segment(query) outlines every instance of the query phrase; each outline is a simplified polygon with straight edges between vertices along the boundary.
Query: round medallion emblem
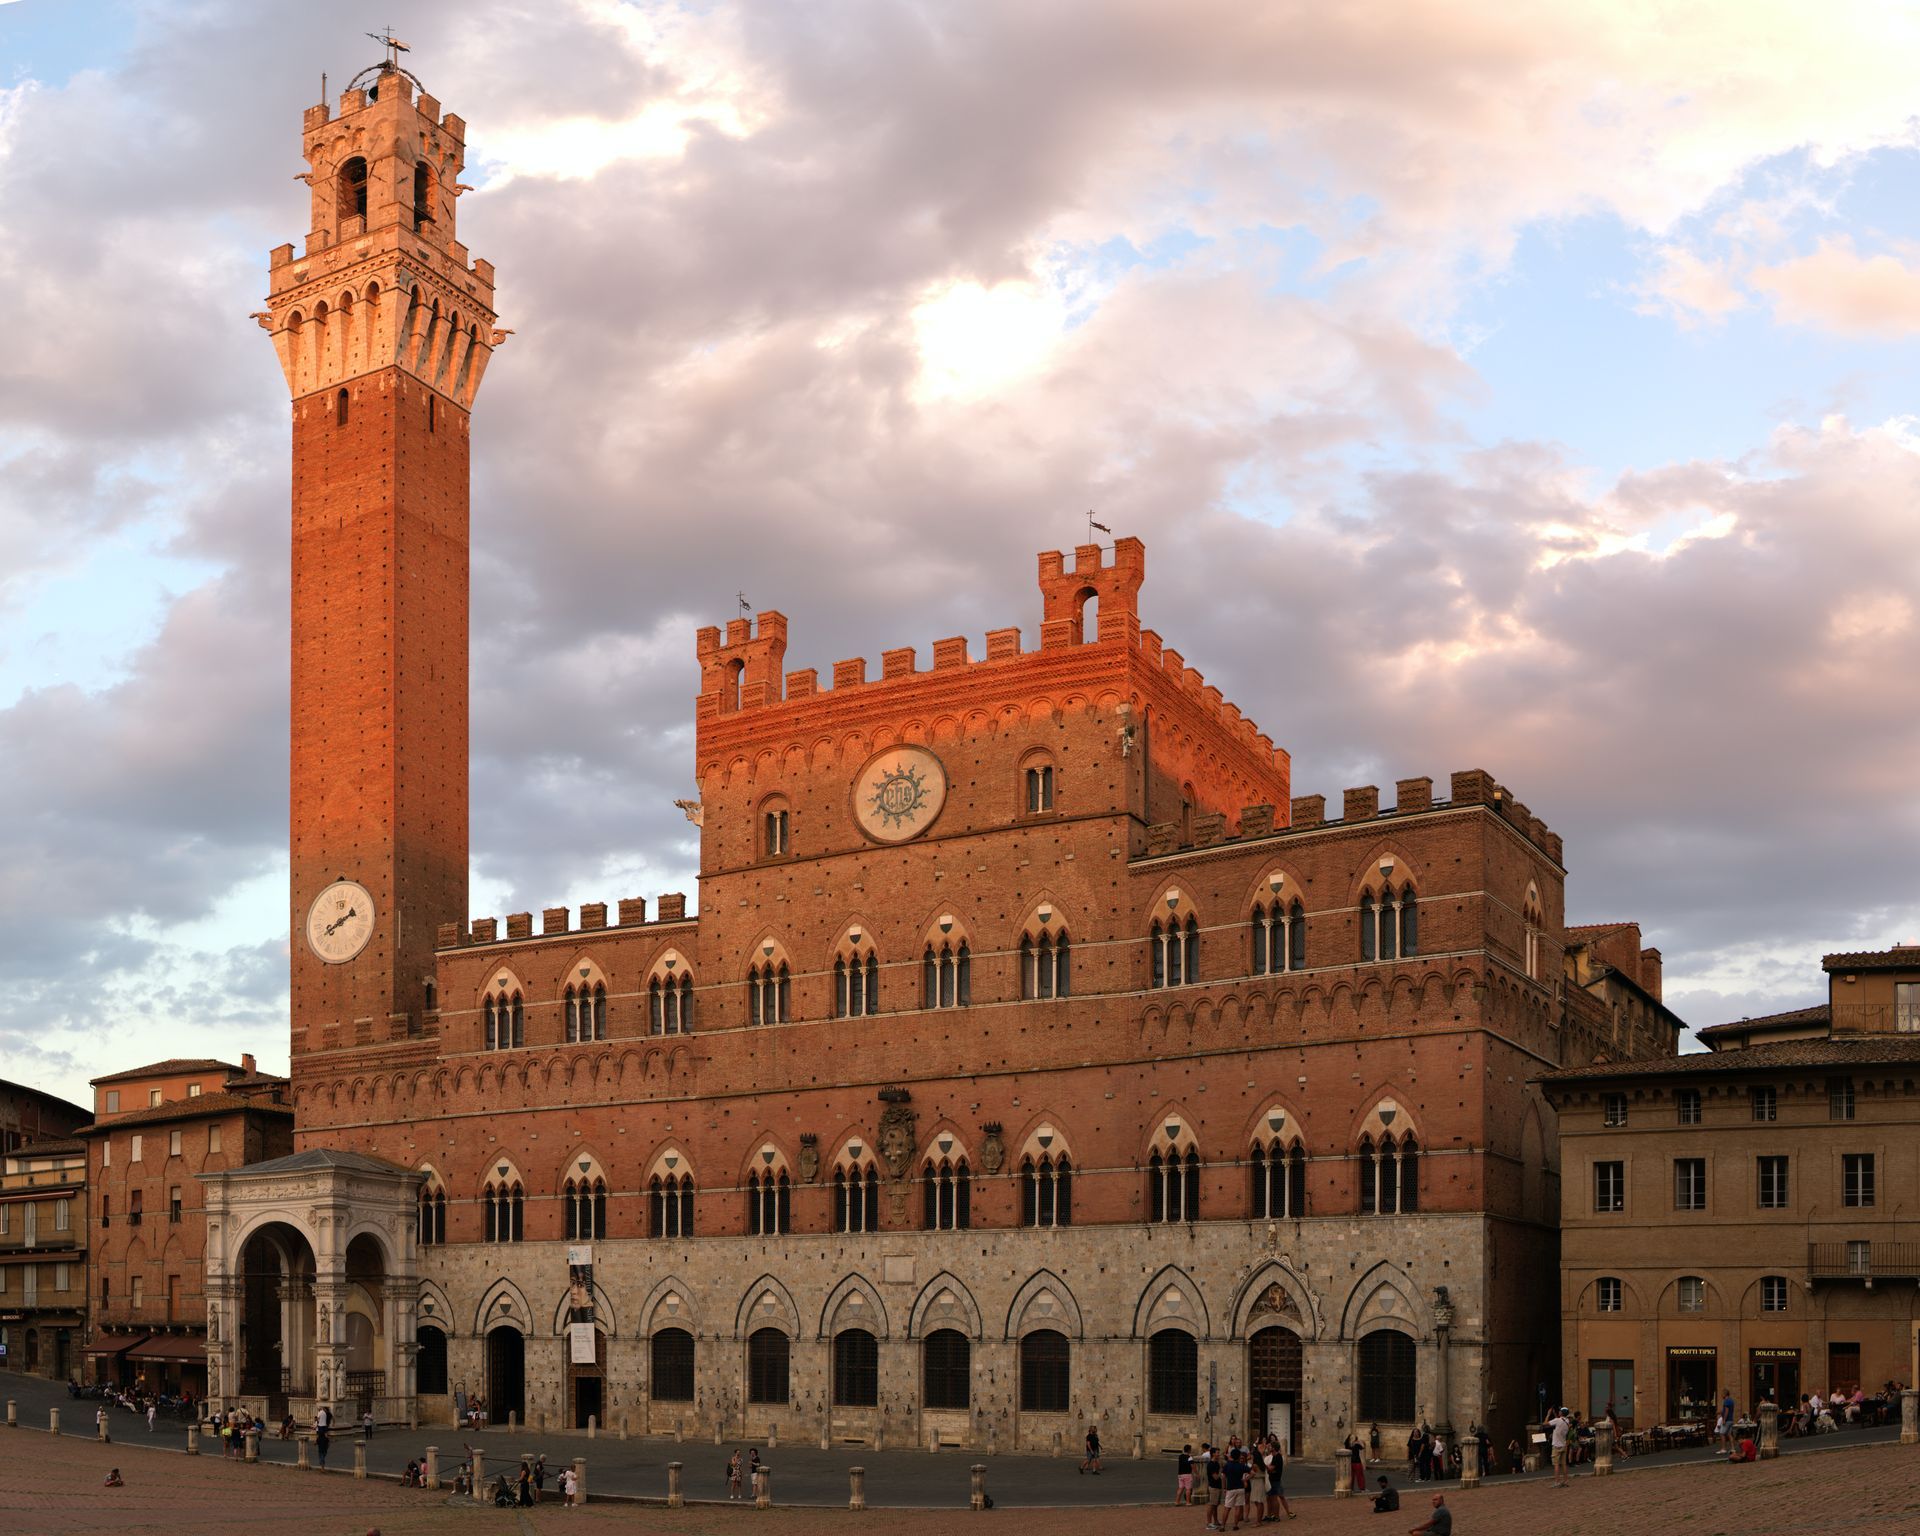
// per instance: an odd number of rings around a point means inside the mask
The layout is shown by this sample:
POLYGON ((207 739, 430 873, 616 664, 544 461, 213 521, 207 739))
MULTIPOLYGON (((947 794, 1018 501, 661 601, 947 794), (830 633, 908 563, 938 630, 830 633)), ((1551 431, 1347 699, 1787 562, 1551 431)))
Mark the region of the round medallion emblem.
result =
POLYGON ((891 747, 871 758, 856 777, 853 792, 855 818, 865 835, 882 843, 903 842, 923 833, 940 814, 947 790, 946 772, 936 755, 920 746, 891 747))

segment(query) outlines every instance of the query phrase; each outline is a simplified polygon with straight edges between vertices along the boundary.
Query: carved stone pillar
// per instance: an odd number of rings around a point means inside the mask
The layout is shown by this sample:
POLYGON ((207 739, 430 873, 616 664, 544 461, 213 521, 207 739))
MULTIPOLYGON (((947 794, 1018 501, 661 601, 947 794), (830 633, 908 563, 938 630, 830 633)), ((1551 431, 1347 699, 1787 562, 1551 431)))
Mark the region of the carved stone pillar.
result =
POLYGON ((1445 1288, 1437 1288, 1433 1312, 1435 1344, 1435 1429, 1443 1435, 1451 1438, 1452 1430, 1450 1411, 1450 1347, 1454 1310, 1445 1288))

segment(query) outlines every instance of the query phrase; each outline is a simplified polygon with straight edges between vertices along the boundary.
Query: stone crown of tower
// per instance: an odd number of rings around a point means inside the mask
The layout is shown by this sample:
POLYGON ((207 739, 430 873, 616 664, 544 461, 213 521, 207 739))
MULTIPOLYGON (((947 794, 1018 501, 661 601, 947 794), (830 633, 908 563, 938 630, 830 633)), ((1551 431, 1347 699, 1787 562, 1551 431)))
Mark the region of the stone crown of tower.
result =
POLYGON ((294 399, 394 365, 470 409, 492 353, 508 333, 495 329, 493 266, 473 259, 455 236, 466 123, 419 87, 413 76, 388 63, 363 72, 339 97, 337 116, 325 101, 305 111, 303 149, 311 198, 311 227, 299 257, 290 243, 272 250, 269 308, 255 317, 273 340, 294 399))

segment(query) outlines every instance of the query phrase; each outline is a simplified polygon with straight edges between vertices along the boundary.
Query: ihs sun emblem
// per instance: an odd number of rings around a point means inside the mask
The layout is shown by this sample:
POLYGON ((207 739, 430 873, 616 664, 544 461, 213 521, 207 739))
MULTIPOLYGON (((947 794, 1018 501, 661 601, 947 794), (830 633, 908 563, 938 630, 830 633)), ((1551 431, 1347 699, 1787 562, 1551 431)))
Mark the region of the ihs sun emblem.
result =
POLYGON ((916 817, 928 798, 922 773, 911 765, 903 765, 875 779, 870 803, 885 827, 908 824, 916 817))

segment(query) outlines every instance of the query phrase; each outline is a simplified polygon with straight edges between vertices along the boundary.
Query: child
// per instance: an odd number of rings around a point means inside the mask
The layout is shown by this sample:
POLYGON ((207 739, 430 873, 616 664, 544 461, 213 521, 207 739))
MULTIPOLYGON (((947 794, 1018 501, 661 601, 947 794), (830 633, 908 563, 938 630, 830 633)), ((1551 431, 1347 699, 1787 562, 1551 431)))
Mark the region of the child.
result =
POLYGON ((576 1474, 572 1468, 568 1467, 562 1473, 560 1482, 563 1495, 563 1507, 574 1508, 576 1496, 576 1474))
POLYGON ((123 1478, 119 1469, 116 1467, 112 1469, 104 1480, 103 1486, 112 1487, 120 1487, 124 1486, 123 1478))

